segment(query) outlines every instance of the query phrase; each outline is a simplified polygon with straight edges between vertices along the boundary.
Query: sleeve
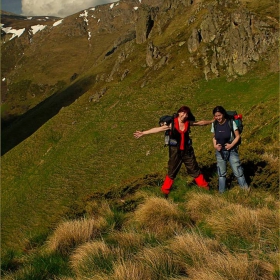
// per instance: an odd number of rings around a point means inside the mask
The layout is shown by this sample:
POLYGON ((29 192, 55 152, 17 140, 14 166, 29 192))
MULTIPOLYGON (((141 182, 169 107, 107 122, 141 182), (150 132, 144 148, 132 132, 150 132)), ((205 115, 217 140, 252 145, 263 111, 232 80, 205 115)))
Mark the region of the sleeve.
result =
POLYGON ((233 122, 233 131, 237 130, 238 128, 234 120, 233 122))
POLYGON ((214 133, 214 123, 212 123, 211 128, 211 132, 214 133))

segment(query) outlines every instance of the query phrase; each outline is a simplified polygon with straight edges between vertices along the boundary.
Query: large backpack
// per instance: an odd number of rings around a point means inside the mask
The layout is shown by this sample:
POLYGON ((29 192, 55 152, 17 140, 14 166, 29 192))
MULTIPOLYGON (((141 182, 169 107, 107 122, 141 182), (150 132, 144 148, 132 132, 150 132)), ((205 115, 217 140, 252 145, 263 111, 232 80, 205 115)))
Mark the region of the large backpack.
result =
MULTIPOLYGON (((233 128, 233 121, 235 122, 238 129, 240 135, 242 134, 243 130, 242 114, 237 114, 237 112, 235 111, 226 111, 227 115, 229 116, 229 120, 228 123, 230 127, 231 131, 233 135, 234 138, 235 136, 235 134, 233 128)), ((216 131, 216 129, 218 122, 216 121, 214 121, 214 131, 216 131)), ((238 145, 242 144, 241 143, 241 136, 240 139, 237 144, 238 145)))
POLYGON ((174 113, 171 117, 171 115, 165 115, 159 118, 159 126, 168 125, 172 124, 170 130, 166 130, 164 133, 164 146, 169 146, 170 144, 170 137, 174 128, 174 118, 178 115, 174 113))
MULTIPOLYGON (((165 131, 164 136, 165 134, 165 141, 164 139, 165 145, 163 146, 170 146, 177 145, 177 141, 174 139, 172 139, 172 136, 174 128, 174 118, 178 117, 178 115, 179 114, 175 113, 171 116, 172 115, 165 115, 159 118, 159 126, 168 125, 172 124, 170 130, 165 131)), ((189 121, 195 121, 195 117, 194 117, 191 112, 189 115, 189 121)), ((190 127, 189 129, 189 134, 190 132, 190 127)), ((191 140, 190 141, 191 143, 191 140)))

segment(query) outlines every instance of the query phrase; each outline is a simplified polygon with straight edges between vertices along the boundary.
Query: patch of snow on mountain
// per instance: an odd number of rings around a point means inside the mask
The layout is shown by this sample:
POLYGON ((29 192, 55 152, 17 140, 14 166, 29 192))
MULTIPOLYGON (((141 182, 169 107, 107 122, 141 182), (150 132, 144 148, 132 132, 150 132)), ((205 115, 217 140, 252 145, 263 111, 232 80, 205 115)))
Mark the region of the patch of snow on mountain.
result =
POLYGON ((39 31, 43 30, 46 26, 47 25, 39 25, 39 24, 35 26, 31 26, 32 32, 34 34, 35 34, 39 31))
POLYGON ((56 26, 62 23, 63 19, 62 19, 58 21, 57 20, 54 24, 53 22, 53 26, 56 26))
POLYGON ((88 21, 87 17, 88 15, 88 11, 86 10, 84 10, 84 13, 80 14, 79 17, 83 17, 85 22, 86 22, 87 26, 88 25, 88 21))
POLYGON ((11 28, 13 27, 8 27, 6 28, 2 28, 3 31, 7 34, 13 34, 11 38, 9 39, 11 40, 16 37, 20 37, 23 33, 25 30, 25 28, 16 30, 16 29, 11 28))

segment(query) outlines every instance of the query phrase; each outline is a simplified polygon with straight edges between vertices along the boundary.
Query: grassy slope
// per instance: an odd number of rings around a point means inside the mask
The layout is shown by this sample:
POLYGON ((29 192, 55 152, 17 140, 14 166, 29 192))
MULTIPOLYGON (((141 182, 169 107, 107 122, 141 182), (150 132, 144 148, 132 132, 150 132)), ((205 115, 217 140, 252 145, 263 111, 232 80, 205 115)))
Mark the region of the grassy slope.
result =
MULTIPOLYGON (((269 159, 277 158, 278 128, 278 92, 279 78, 278 74, 264 74, 262 68, 229 83, 222 77, 207 82, 202 79, 200 69, 195 69, 183 61, 188 61, 188 51, 173 44, 171 51, 176 59, 172 60, 163 69, 147 72, 147 68, 141 67, 145 60, 145 46, 135 46, 136 49, 122 67, 134 70, 121 84, 116 77, 113 82, 106 84, 109 89, 99 102, 89 102, 89 97, 100 89, 100 84, 92 84, 91 88, 72 105, 64 108, 29 138, 2 157, 2 242, 4 247, 23 248, 27 239, 47 232, 67 213, 74 213, 84 197, 96 191, 102 191, 121 187, 134 178, 140 178, 148 174, 158 173, 164 176, 166 169, 167 149, 163 148, 163 135, 154 135, 136 140, 131 136, 136 129, 144 129, 158 125, 158 119, 160 115, 172 113, 182 105, 189 105, 197 119, 212 118, 211 109, 218 104, 230 109, 236 109, 244 115, 245 127, 241 152, 242 160, 251 164, 254 163, 254 158, 267 151, 269 159), (140 87, 142 80, 150 80, 145 88, 140 87)), ((215 170, 215 160, 211 142, 210 127, 192 129, 194 144, 200 165, 211 175, 215 170)), ((188 38, 188 34, 183 38, 174 34, 174 25, 170 25, 162 36, 155 38, 155 43, 176 42, 188 38)), ((91 75, 110 72, 112 65, 110 58, 98 70, 93 69, 91 75)), ((176 24, 183 27, 183 17, 176 24)))
MULTIPOLYGON (((159 116, 167 113, 171 113, 182 104, 190 105, 198 119, 211 118, 211 110, 216 104, 221 104, 230 109, 234 108, 244 115, 245 129, 243 139, 242 158, 246 157, 245 150, 252 145, 260 145, 271 154, 275 153, 273 146, 277 139, 277 131, 268 123, 271 129, 260 126, 267 120, 272 120, 273 126, 277 125, 278 119, 275 115, 278 109, 278 99, 277 95, 278 75, 272 75, 257 79, 249 76, 230 83, 223 79, 219 79, 208 82, 202 81, 197 83, 191 93, 183 89, 174 87, 170 92, 166 91, 161 87, 148 90, 136 88, 132 90, 127 80, 127 86, 113 87, 108 91, 99 103, 89 103, 87 94, 79 98, 75 104, 62 109, 60 113, 47 123, 28 139, 6 154, 2 160, 2 243, 9 246, 22 246, 25 238, 45 231, 53 224, 60 220, 62 215, 87 195, 95 191, 107 190, 113 187, 120 187, 128 180, 157 172, 164 174, 167 160, 167 149, 163 148, 163 135, 155 135, 137 140, 133 139, 132 133, 137 129, 145 129, 151 126, 156 126, 159 116), (261 139, 272 136, 272 147, 263 146, 261 139)), ((211 139, 208 126, 203 128, 194 128, 192 132, 198 160, 201 166, 210 166, 215 160, 212 152, 211 139)))

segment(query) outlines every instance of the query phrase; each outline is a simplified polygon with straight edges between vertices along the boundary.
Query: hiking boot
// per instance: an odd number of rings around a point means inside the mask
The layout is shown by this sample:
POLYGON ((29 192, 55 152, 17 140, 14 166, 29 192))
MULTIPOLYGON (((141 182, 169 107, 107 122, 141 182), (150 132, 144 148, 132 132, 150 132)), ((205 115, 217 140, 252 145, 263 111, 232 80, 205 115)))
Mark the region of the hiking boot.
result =
POLYGON ((195 182, 198 187, 201 188, 208 190, 209 190, 209 188, 208 184, 204 178, 203 174, 201 174, 203 173, 199 174, 199 176, 194 179, 195 182))

